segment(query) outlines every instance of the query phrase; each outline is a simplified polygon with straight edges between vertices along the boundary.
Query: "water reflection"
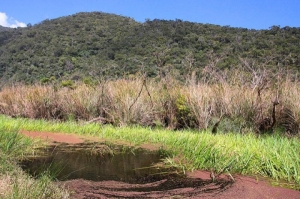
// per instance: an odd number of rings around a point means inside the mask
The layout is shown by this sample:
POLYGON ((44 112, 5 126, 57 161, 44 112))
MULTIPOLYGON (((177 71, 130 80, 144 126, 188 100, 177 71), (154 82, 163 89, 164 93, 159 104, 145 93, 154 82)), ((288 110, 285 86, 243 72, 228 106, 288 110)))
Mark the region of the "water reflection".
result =
POLYGON ((136 150, 129 149, 121 151, 107 150, 107 147, 95 147, 91 148, 91 146, 84 147, 82 146, 78 147, 74 146, 63 145, 59 146, 54 146, 47 148, 42 156, 28 159, 20 163, 21 167, 32 175, 37 176, 46 171, 50 172, 53 175, 59 180, 82 179, 95 181, 110 180, 115 180, 127 182, 135 182, 140 178, 147 175, 152 175, 160 172, 157 167, 153 167, 154 164, 160 162, 163 157, 158 151, 153 152, 141 149, 134 149, 136 150))

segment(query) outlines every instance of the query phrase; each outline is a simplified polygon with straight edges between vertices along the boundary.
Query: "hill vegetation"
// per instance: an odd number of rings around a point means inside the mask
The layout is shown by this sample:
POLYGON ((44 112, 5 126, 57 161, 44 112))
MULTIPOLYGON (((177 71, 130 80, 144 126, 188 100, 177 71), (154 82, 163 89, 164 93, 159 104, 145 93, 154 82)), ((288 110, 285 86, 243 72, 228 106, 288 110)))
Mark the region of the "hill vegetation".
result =
POLYGON ((4 27, 0 25, 0 32, 3 31, 8 31, 13 29, 5 27, 4 27))
POLYGON ((34 25, 28 24, 27 28, 7 29, 0 28, 0 80, 2 84, 18 82, 30 83, 69 80, 76 80, 97 79, 101 77, 106 77, 111 79, 134 76, 141 73, 149 77, 161 77, 168 73, 178 80, 186 80, 186 75, 193 74, 200 78, 202 69, 208 66, 213 66, 218 70, 225 70, 243 66, 247 63, 252 63, 253 67, 259 67, 263 66, 269 69, 297 70, 300 66, 300 28, 272 26, 267 30, 251 30, 243 28, 237 28, 207 24, 195 23, 179 20, 147 20, 143 23, 136 22, 131 18, 99 12, 82 13, 50 20, 46 20, 34 25))

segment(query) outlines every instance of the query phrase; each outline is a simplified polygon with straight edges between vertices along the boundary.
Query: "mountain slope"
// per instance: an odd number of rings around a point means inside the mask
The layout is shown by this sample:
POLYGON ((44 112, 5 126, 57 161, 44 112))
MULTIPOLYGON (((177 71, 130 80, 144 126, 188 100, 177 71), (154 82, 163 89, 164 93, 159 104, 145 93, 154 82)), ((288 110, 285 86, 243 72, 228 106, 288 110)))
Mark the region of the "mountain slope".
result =
POLYGON ((11 28, 4 27, 0 25, 0 32, 3 31, 9 31, 10 29, 11 28))
POLYGON ((235 67, 241 64, 239 58, 253 59, 258 65, 266 63, 266 59, 271 60, 267 63, 271 67, 289 67, 297 69, 300 65, 300 28, 286 27, 282 28, 274 26, 267 30, 251 30, 240 28, 223 27, 214 25, 194 23, 178 20, 173 21, 159 20, 147 21, 143 23, 139 23, 130 18, 99 12, 82 13, 50 20, 46 20, 33 26, 5 31, 0 31, 0 78, 1 83, 12 82, 25 82, 30 83, 51 78, 60 79, 82 79, 86 77, 98 78, 104 75, 113 78, 117 78, 139 72, 147 72, 147 75, 153 77, 158 75, 162 68, 167 72, 171 73, 177 78, 181 79, 190 71, 198 71, 216 59, 222 58, 216 65, 221 69, 235 67))

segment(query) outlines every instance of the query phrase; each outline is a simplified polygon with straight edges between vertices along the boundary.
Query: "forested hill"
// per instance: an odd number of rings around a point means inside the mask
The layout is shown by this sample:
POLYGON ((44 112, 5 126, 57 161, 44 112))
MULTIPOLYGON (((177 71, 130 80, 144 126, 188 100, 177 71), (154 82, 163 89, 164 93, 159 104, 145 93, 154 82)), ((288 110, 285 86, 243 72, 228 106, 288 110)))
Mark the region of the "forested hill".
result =
POLYGON ((236 67, 242 64, 241 59, 252 60, 257 66, 262 65, 269 67, 286 67, 296 69, 300 68, 300 28, 271 26, 268 30, 251 30, 243 28, 234 28, 227 26, 220 26, 208 24, 195 23, 179 20, 147 20, 143 23, 137 22, 131 18, 99 12, 81 13, 73 15, 45 21, 35 25, 29 25, 25 28, 9 29, 0 27, 0 83, 15 82, 23 82, 30 83, 51 80, 78 80, 86 78, 98 78, 104 76, 114 78, 145 73, 150 77, 156 77, 162 68, 177 78, 182 79, 186 73, 193 71, 197 72, 209 64, 221 69, 236 67))
POLYGON ((0 25, 0 32, 3 31, 8 31, 12 29, 10 28, 4 27, 0 25))

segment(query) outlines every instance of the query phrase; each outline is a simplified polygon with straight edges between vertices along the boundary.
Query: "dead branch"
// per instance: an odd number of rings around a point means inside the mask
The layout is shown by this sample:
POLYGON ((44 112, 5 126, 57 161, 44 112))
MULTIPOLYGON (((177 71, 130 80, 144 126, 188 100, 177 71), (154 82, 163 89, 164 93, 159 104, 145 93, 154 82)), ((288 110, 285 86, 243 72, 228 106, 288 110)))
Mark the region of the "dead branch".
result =
POLYGON ((87 123, 98 122, 102 124, 111 123, 113 123, 112 120, 99 116, 100 117, 93 118, 93 119, 86 122, 87 123))
POLYGON ((146 82, 146 80, 144 77, 143 82, 141 88, 137 96, 133 102, 130 106, 128 110, 130 111, 133 106, 137 101, 141 94, 144 86, 146 82))

